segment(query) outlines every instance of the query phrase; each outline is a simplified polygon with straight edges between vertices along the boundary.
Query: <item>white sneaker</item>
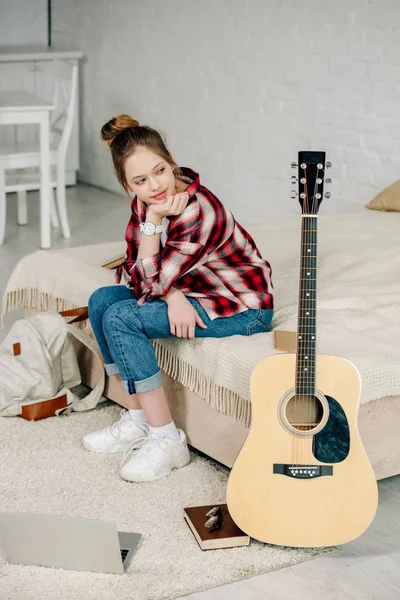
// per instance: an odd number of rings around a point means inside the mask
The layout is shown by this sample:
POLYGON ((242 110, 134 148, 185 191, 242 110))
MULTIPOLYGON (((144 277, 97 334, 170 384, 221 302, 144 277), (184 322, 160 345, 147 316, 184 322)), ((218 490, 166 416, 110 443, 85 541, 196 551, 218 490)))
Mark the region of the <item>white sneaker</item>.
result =
POLYGON ((127 460, 133 450, 137 450, 137 445, 134 441, 126 451, 121 461, 120 473, 121 478, 127 481, 138 482, 153 481, 169 475, 173 468, 179 468, 187 465, 190 461, 190 454, 187 445, 185 433, 179 429, 180 440, 171 439, 163 434, 157 434, 151 433, 149 438, 135 454, 128 460, 127 460))
POLYGON ((84 447, 89 451, 110 453, 119 452, 123 452, 134 442, 141 440, 141 444, 144 444, 148 437, 149 428, 147 423, 137 423, 132 420, 129 411, 120 411, 121 419, 115 423, 106 427, 102 430, 91 432, 82 437, 82 442, 84 447))

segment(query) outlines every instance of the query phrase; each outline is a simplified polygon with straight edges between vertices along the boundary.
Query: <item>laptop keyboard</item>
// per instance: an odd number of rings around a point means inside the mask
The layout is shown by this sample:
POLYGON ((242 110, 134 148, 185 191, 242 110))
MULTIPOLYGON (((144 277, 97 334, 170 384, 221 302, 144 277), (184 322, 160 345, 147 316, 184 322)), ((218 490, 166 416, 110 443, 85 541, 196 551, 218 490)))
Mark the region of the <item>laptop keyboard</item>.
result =
POLYGON ((122 548, 120 549, 122 562, 124 562, 125 559, 129 552, 129 549, 124 549, 122 548))

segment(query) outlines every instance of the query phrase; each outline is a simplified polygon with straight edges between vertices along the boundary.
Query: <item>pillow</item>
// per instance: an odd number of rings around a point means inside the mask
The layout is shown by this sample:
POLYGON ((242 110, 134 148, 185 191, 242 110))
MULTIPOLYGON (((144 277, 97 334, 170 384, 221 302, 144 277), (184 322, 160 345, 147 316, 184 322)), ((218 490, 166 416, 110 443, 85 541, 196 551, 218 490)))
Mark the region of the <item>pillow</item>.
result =
POLYGON ((365 207, 372 210, 391 211, 395 211, 400 212, 400 180, 398 180, 374 197, 365 207))

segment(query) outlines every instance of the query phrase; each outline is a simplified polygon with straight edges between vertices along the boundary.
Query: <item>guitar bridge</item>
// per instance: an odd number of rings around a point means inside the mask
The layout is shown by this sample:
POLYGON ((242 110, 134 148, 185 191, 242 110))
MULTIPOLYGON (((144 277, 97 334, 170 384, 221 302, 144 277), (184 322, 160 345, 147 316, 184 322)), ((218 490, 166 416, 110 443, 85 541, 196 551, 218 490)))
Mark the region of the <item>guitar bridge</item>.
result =
POLYGON ((333 466, 307 465, 279 464, 273 464, 273 473, 281 474, 299 479, 311 479, 322 476, 328 476, 333 475, 333 466))

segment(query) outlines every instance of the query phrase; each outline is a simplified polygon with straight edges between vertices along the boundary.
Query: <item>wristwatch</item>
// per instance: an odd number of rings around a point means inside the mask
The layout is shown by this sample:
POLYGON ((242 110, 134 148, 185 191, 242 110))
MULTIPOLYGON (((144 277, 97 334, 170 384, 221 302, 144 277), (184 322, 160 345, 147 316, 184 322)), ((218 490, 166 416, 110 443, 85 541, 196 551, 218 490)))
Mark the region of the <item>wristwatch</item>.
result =
POLYGON ((163 230, 163 225, 161 225, 155 226, 153 223, 149 222, 145 222, 140 224, 140 231, 149 236, 157 233, 161 233, 163 230))

